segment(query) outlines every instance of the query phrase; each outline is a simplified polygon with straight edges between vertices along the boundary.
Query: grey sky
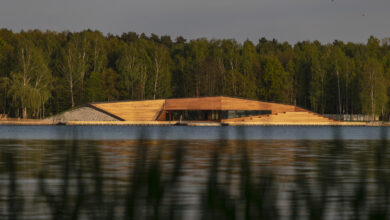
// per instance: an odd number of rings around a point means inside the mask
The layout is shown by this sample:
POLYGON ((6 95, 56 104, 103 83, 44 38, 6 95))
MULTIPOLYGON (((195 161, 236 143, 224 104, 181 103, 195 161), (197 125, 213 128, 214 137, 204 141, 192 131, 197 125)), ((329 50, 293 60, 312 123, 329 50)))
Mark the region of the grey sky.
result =
POLYGON ((168 34, 174 38, 180 35, 190 39, 199 37, 216 38, 233 38, 242 41, 248 38, 256 42, 262 36, 292 43, 304 40, 319 40, 324 43, 331 42, 336 39, 346 41, 365 42, 371 34, 381 39, 390 36, 390 0, 249 0, 0 0, 0 28, 9 28, 15 31, 34 29, 62 31, 64 30, 79 31, 87 28, 100 30, 104 33, 120 34, 127 31, 143 32, 147 34, 154 33, 161 35, 168 34))

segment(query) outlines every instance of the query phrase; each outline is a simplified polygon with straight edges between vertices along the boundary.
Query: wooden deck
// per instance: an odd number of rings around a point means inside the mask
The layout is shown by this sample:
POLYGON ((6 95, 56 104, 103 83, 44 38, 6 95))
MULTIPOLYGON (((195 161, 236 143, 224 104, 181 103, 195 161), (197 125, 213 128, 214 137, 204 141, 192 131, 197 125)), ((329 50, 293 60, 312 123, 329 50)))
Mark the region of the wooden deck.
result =
POLYGON ((358 122, 305 122, 306 123, 298 122, 227 122, 223 123, 211 122, 196 122, 190 121, 186 122, 172 121, 71 121, 66 123, 66 125, 79 126, 83 125, 110 126, 175 126, 179 125, 190 126, 200 126, 204 127, 213 126, 376 126, 374 127, 383 126, 390 126, 389 124, 358 122))
POLYGON ((275 103, 265 102, 260 101, 248 100, 236 98, 225 97, 221 97, 221 110, 271 110, 273 114, 274 113, 290 112, 301 111, 308 111, 303 109, 302 109, 292 105, 279 104, 275 103))
MULTIPOLYGON (((83 125, 90 126, 88 125, 105 126, 173 126, 177 125, 194 126, 373 126, 377 127, 382 126, 390 126, 390 123, 385 123, 377 122, 373 123, 365 122, 337 122, 339 121, 327 122, 310 121, 302 122, 293 122, 285 121, 281 122, 271 121, 267 122, 251 121, 232 121, 219 123, 217 122, 205 122, 183 121, 182 122, 176 121, 70 121, 65 124, 68 125, 83 125)), ((51 121, 39 120, 9 120, 7 121, 0 121, 0 126, 5 125, 11 125, 15 126, 22 125, 57 125, 51 121)))
POLYGON ((332 124, 336 123, 337 124, 338 122, 334 120, 314 113, 308 112, 282 112, 284 113, 279 113, 273 114, 263 115, 247 117, 228 119, 222 120, 222 122, 244 122, 251 123, 249 122, 260 123, 300 123, 305 124, 310 123, 308 124, 317 123, 327 123, 332 124))
POLYGON ((14 119, 10 118, 6 120, 0 120, 0 125, 54 125, 56 124, 51 121, 46 120, 32 119, 14 119))
POLYGON ((380 124, 382 125, 377 124, 373 124, 364 122, 303 122, 254 122, 227 122, 226 125, 231 126, 372 126, 376 127, 381 126, 388 126, 390 125, 380 124))
POLYGON ((177 121, 70 121, 65 124, 67 125, 103 125, 112 126, 110 125, 117 126, 172 126, 178 123, 177 121))

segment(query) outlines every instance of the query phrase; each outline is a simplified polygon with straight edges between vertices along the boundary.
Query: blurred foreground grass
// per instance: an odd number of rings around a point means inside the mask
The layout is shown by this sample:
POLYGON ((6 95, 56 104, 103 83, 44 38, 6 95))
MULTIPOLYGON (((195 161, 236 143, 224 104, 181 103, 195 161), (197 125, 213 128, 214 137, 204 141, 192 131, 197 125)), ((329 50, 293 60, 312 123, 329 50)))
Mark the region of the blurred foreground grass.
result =
MULTIPOLYGON (((282 172, 270 162, 274 158, 254 159, 249 141, 239 141, 234 143, 234 151, 229 151, 228 146, 233 147, 222 139, 214 143, 206 166, 201 168, 206 174, 205 184, 195 190, 193 194, 185 193, 185 189, 196 185, 185 185, 183 180, 186 162, 197 161, 188 152, 187 141, 170 141, 172 151, 169 162, 164 161, 163 147, 151 149, 149 141, 140 139, 136 144, 136 151, 126 169, 126 175, 116 173, 115 168, 104 162, 101 149, 97 147, 81 148, 79 142, 52 142, 46 146, 56 157, 54 162, 50 164, 42 163, 31 178, 21 177, 20 168, 24 165, 19 157, 23 148, 14 147, 19 142, 2 143, 0 148, 1 160, 0 219, 198 219, 389 219, 390 197, 390 162, 388 148, 388 142, 385 138, 381 141, 370 141, 364 148, 347 145, 345 141, 338 140, 322 142, 299 141, 299 149, 294 149, 292 157, 293 164, 282 172), (197 207, 188 207, 188 200, 196 200, 197 207), (27 196, 27 189, 31 185, 32 196, 27 196), (310 156, 315 151, 316 157, 310 156), (253 164, 265 163, 259 166, 253 164)), ((278 147, 269 150, 279 151, 278 147)), ((92 141, 91 146, 99 144, 92 141)))

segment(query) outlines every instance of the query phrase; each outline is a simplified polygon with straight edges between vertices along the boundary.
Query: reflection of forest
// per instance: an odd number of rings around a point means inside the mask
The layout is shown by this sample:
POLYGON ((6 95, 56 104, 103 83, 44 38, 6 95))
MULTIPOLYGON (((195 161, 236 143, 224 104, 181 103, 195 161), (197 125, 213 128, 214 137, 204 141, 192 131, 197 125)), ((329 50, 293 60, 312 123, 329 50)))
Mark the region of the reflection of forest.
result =
POLYGON ((235 216, 241 220, 244 216, 271 218, 283 216, 305 216, 311 218, 328 217, 341 215, 346 216, 387 217, 389 209, 390 163, 386 141, 201 141, 82 141, 78 142, 64 141, 0 141, 0 208, 0 216, 40 216, 47 219, 76 219, 86 217, 97 219, 111 217, 111 219, 135 216, 170 218, 179 218, 185 216, 212 218, 216 216, 235 216))
MULTIPOLYGON (((185 170, 207 170, 211 166, 210 161, 213 151, 218 150, 220 157, 221 163, 228 163, 231 155, 235 166, 239 166, 240 154, 240 147, 243 143, 248 147, 249 151, 248 156, 255 167, 260 166, 271 166, 277 168, 281 168, 294 165, 294 153, 293 148, 297 147, 297 143, 293 141, 234 141, 225 141, 222 148, 219 142, 215 141, 184 141, 179 143, 183 145, 186 153, 186 158, 184 162, 185 170)), ((18 166, 18 172, 21 176, 37 178, 41 169, 46 170, 46 175, 53 178, 57 177, 59 165, 64 161, 63 156, 68 153, 66 149, 72 147, 72 142, 65 142, 29 141, 21 143, 16 142, 10 145, 15 146, 15 151, 22 162, 18 166)), ((117 173, 120 178, 126 179, 129 169, 133 168, 133 163, 137 155, 137 148, 141 142, 130 140, 128 141, 107 141, 77 142, 77 154, 84 159, 86 164, 91 158, 91 148, 97 148, 101 156, 101 162, 105 173, 117 173)), ((174 161, 174 152, 178 143, 171 141, 157 141, 149 140, 142 142, 143 147, 147 147, 148 155, 147 159, 151 160, 155 159, 157 153, 161 153, 161 160, 163 164, 168 165, 174 161)), ((190 175, 198 175, 200 172, 189 172, 190 175)), ((1 167, 0 171, 5 172, 1 167)))

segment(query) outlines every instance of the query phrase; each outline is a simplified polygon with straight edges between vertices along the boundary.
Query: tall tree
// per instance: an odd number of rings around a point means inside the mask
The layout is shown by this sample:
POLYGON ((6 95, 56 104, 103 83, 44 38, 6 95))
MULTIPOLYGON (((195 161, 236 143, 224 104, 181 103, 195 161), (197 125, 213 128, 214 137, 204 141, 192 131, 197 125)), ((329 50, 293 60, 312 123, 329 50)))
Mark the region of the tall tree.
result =
POLYGON ((257 88, 256 83, 256 77, 257 73, 259 73, 260 66, 259 65, 259 58, 257 53, 255 47, 251 41, 247 40, 246 40, 243 45, 243 46, 241 54, 241 71, 243 78, 241 82, 240 90, 241 90, 239 95, 243 97, 250 98, 255 98, 257 93, 256 88, 257 88))
POLYGON ((190 52, 189 46, 185 44, 185 39, 181 37, 176 39, 176 43, 172 47, 171 52, 171 56, 173 61, 172 72, 172 90, 176 97, 186 97, 191 96, 193 90, 191 86, 192 84, 192 78, 190 70, 190 59, 188 55, 190 52))
MULTIPOLYGON (((324 113, 325 109, 325 88, 326 72, 322 65, 323 61, 322 56, 320 56, 320 52, 318 50, 314 50, 312 54, 311 61, 310 71, 312 75, 311 78, 309 85, 309 96, 311 107, 313 110, 319 112, 324 113)), ((326 54, 327 51, 323 52, 326 54)))
POLYGON ((9 101, 9 96, 8 91, 9 93, 10 79, 10 74, 17 64, 16 53, 15 47, 17 43, 17 39, 14 34, 10 30, 4 29, 0 29, 0 112, 7 114, 11 113, 12 107, 10 99, 9 101))
POLYGON ((208 53, 208 41, 205 39, 196 39, 198 40, 193 40, 191 41, 189 46, 191 50, 190 54, 191 72, 192 77, 193 81, 193 85, 189 85, 194 89, 194 94, 197 98, 198 97, 204 94, 201 93, 201 85, 205 75, 205 63, 208 53))
POLYGON ((80 80, 79 69, 79 65, 78 52, 77 47, 74 42, 68 42, 64 48, 62 49, 61 56, 61 60, 59 64, 59 68, 68 85, 71 103, 71 108, 75 107, 75 88, 80 80))
POLYGON ((90 56, 90 64, 91 72, 102 72, 107 62, 107 56, 106 51, 104 45, 105 40, 104 36, 101 32, 97 31, 87 31, 86 33, 88 40, 90 51, 89 50, 90 56))
POLYGON ((9 52, 10 46, 5 41, 0 38, 0 92, 0 112, 5 113, 7 108, 7 97, 9 81, 9 74, 5 71, 7 63, 7 53, 9 52))
POLYGON ((171 62, 169 51, 167 47, 163 45, 155 44, 157 43, 151 42, 149 49, 149 55, 152 61, 151 64, 153 75, 151 78, 153 79, 153 99, 164 97, 169 97, 171 94, 171 75, 170 66, 171 62))
POLYGON ((288 94, 291 81, 288 74, 284 69, 282 65, 277 58, 273 57, 264 57, 262 63, 262 83, 260 88, 262 92, 261 93, 265 100, 270 101, 276 101, 284 103, 287 103, 289 99, 288 94))
POLYGON ((17 48, 18 60, 18 65, 11 75, 10 88, 10 93, 17 106, 22 109, 22 114, 23 118, 28 118, 28 110, 32 110, 32 116, 36 117, 42 115, 43 117, 44 106, 45 102, 50 98, 50 85, 52 79, 47 64, 45 62, 41 51, 32 44, 29 40, 22 38, 17 48))
POLYGON ((239 80, 241 73, 239 72, 240 64, 240 53, 241 47, 237 41, 233 40, 223 40, 221 44, 221 48, 223 52, 223 57, 226 71, 225 72, 225 78, 223 88, 222 90, 224 95, 237 96, 239 95, 239 80))
POLYGON ((352 63, 348 59, 348 58, 339 46, 331 46, 328 58, 328 74, 334 78, 334 83, 333 87, 337 90, 337 95, 334 100, 337 100, 336 109, 338 114, 347 114, 348 105, 347 100, 347 93, 349 85, 351 75, 352 67, 351 68, 352 63))
POLYGON ((121 83, 124 90, 124 95, 123 96, 128 99, 132 99, 134 96, 134 91, 136 83, 136 81, 138 78, 138 65, 139 65, 137 61, 139 60, 138 53, 135 43, 132 43, 128 44, 124 44, 121 49, 120 54, 118 60, 117 58, 116 66, 119 71, 121 79, 121 83))
POLYGON ((367 60, 364 66, 362 80, 362 87, 363 89, 361 93, 363 107, 363 111, 367 113, 370 112, 371 114, 372 120, 375 120, 375 115, 378 115, 379 113, 383 113, 386 104, 388 100, 387 95, 386 86, 386 82, 383 73, 382 67, 378 61, 372 58, 367 60))

